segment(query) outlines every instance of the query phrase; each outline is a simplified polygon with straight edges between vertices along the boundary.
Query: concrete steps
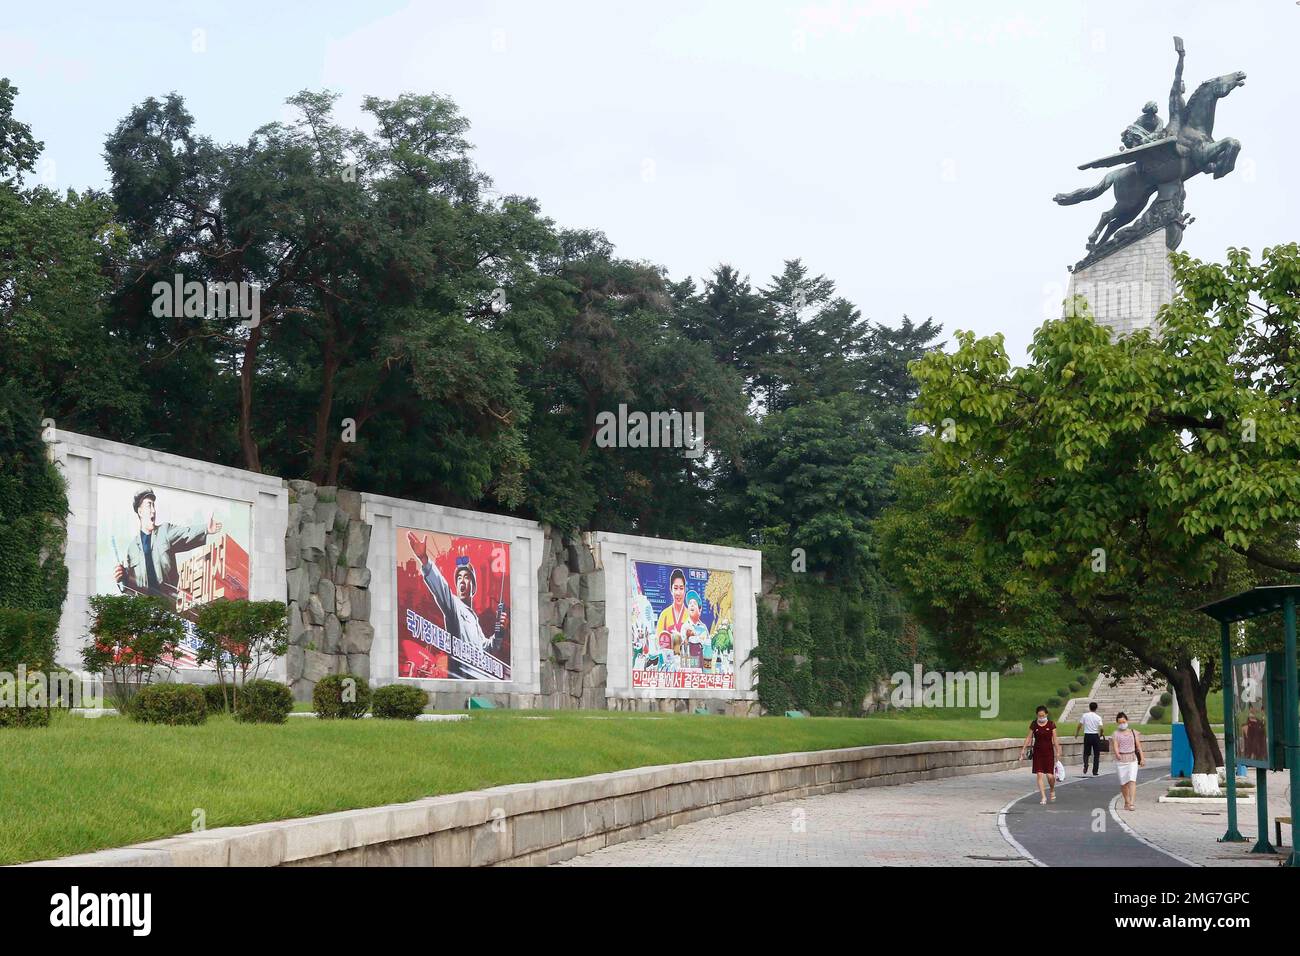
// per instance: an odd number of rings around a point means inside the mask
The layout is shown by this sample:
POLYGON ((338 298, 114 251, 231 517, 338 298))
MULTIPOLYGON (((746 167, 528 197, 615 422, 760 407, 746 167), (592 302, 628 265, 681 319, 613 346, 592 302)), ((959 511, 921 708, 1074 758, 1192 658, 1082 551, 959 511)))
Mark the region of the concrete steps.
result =
POLYGON ((1073 698, 1068 701, 1057 723, 1063 725, 1068 722, 1076 721, 1089 710, 1089 704, 1094 701, 1098 704, 1098 711, 1106 723, 1114 722, 1116 713, 1124 711, 1132 723, 1139 724, 1148 723, 1148 710, 1157 700, 1163 688, 1148 689, 1144 677, 1140 675, 1123 679, 1116 686, 1111 686, 1111 679, 1099 674, 1087 697, 1073 698))

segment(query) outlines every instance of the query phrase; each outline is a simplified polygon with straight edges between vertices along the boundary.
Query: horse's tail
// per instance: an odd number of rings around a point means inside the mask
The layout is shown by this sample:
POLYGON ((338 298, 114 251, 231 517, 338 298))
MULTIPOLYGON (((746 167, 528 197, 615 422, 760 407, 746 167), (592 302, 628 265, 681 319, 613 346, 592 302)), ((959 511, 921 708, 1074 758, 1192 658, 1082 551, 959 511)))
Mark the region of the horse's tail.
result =
POLYGON ((1054 202, 1063 205, 1071 205, 1097 198, 1106 192, 1112 186, 1111 174, 1109 173, 1093 186, 1078 189, 1068 193, 1057 194, 1054 198, 1054 202))

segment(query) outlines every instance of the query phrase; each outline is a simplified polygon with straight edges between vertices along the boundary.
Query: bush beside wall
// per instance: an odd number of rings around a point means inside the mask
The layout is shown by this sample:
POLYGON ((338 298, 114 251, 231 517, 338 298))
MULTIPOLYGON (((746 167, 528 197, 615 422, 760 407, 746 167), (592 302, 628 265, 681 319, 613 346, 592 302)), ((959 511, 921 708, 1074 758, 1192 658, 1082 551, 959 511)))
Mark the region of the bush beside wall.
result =
POLYGON ((204 692, 197 686, 189 684, 153 684, 141 688, 131 701, 129 715, 139 722, 172 725, 196 725, 206 721, 206 705, 204 692))

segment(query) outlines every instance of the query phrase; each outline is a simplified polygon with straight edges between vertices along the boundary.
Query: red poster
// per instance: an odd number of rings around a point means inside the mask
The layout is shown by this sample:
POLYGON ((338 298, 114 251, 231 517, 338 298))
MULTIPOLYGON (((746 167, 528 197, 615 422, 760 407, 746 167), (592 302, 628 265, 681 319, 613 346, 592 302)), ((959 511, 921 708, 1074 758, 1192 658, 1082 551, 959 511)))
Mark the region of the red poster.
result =
POLYGON ((508 542, 398 527, 396 577, 399 676, 412 678, 505 681, 511 680, 510 547, 508 542))

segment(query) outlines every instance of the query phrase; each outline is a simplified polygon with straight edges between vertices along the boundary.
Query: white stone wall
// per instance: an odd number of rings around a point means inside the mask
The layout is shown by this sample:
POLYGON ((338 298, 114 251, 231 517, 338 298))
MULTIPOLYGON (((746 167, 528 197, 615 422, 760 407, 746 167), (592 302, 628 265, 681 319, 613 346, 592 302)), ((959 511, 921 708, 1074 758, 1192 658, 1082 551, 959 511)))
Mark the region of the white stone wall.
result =
POLYGON ((1173 300, 1175 288, 1164 229, 1158 229, 1142 239, 1071 275, 1067 294, 1066 309, 1076 294, 1086 299, 1095 320, 1111 329, 1114 336, 1122 336, 1141 329, 1150 329, 1158 333, 1156 319, 1159 309, 1173 300))
MULTIPOLYGON (((68 432, 56 430, 49 450, 66 481, 70 511, 65 559, 69 572, 68 590, 59 626, 58 664, 80 671, 90 622, 88 601, 94 592, 97 515, 97 481, 101 475, 129 480, 153 487, 169 488, 215 496, 252 505, 252 527, 250 599, 284 601, 286 586, 284 542, 288 507, 288 492, 279 478, 68 432)), ((213 679, 211 670, 179 669, 178 679, 202 683, 213 679)), ((279 658, 268 676, 284 681, 284 661, 279 658)))
POLYGON ((375 632, 370 654, 370 671, 372 684, 407 683, 435 694, 434 705, 461 707, 470 695, 536 694, 540 690, 538 671, 539 645, 538 578, 545 538, 541 525, 526 520, 362 493, 362 519, 372 526, 368 565, 371 572, 370 590, 372 601, 370 620, 375 632), (511 596, 511 681, 434 680, 397 677, 398 633, 396 590, 396 529, 401 527, 510 542, 511 596))
POLYGON ((619 707, 616 701, 626 702, 668 699, 716 701, 757 700, 751 653, 757 642, 757 598, 761 590, 761 551, 645 537, 601 532, 595 535, 597 561, 605 576, 606 622, 608 629, 608 652, 606 694, 611 710, 619 707), (736 682, 736 689, 631 688, 631 643, 628 610, 629 560, 732 572, 736 682))

